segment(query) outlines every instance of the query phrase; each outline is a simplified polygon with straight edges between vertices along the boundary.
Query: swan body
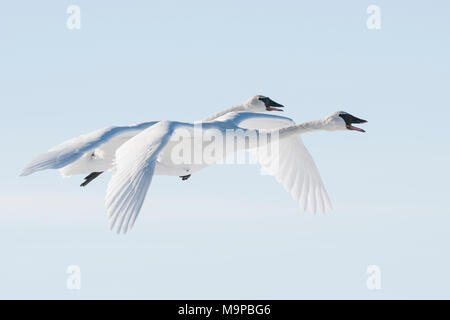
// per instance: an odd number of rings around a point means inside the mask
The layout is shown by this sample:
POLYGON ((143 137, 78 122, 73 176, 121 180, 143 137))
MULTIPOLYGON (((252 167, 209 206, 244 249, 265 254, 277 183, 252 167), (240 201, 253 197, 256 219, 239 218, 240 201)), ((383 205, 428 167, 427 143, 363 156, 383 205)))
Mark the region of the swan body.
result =
POLYGON ((364 131, 351 124, 367 122, 342 111, 337 111, 323 119, 297 124, 290 118, 261 113, 261 111, 273 111, 282 106, 263 96, 255 96, 243 104, 226 110, 202 121, 193 123, 169 121, 148 122, 126 127, 114 127, 101 130, 68 141, 33 160, 24 170, 23 175, 50 168, 60 169, 63 174, 85 173, 93 171, 103 171, 113 168, 113 174, 108 185, 105 203, 109 217, 110 227, 120 233, 125 233, 132 228, 139 213, 154 175, 189 176, 239 150, 247 150, 255 154, 258 161, 291 195, 305 211, 325 211, 332 207, 314 161, 302 142, 300 135, 314 130, 351 130, 364 131), (253 145, 248 138, 241 144, 235 144, 235 137, 227 134, 238 132, 245 137, 254 137, 253 145), (219 146, 207 159, 204 152, 213 145, 213 140, 219 146), (189 148, 180 150, 181 141, 189 148), (270 148, 278 152, 266 152, 270 148), (180 153, 183 159, 189 161, 180 161, 180 153), (205 139, 205 137, 215 137, 215 139, 205 139))

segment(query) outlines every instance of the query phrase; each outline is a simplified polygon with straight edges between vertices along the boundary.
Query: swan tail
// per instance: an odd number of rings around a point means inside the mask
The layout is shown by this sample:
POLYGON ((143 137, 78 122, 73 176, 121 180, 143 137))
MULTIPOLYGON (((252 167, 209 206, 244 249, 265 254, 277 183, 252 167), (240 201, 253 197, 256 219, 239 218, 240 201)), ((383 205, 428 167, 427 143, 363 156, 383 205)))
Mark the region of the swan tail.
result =
POLYGON ((62 153, 57 150, 51 151, 45 153, 38 156, 29 163, 23 170, 20 176, 27 176, 38 171, 49 169, 58 169, 62 168, 78 159, 83 154, 79 153, 62 153))

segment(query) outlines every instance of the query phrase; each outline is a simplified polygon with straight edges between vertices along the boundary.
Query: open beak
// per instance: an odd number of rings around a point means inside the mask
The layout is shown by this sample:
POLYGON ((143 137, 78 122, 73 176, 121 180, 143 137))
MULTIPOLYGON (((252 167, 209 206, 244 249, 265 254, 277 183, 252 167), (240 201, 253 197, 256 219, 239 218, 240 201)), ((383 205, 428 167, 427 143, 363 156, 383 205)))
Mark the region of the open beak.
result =
POLYGON ((348 128, 346 129, 359 131, 361 132, 365 132, 365 130, 354 126, 350 124, 345 126, 348 128))
POLYGON ((267 97, 265 97, 261 99, 265 104, 267 112, 268 111, 283 111, 283 110, 279 108, 283 108, 284 106, 278 103, 267 97))
POLYGON ((352 125, 355 123, 366 123, 367 121, 350 115, 349 114, 350 118, 347 124, 346 125, 347 129, 352 130, 363 132, 365 132, 366 131, 362 129, 352 125))
MULTIPOLYGON (((267 106, 266 105, 266 110, 269 111, 282 111, 284 110, 275 107, 267 106)), ((283 107, 285 106, 280 106, 283 107)))

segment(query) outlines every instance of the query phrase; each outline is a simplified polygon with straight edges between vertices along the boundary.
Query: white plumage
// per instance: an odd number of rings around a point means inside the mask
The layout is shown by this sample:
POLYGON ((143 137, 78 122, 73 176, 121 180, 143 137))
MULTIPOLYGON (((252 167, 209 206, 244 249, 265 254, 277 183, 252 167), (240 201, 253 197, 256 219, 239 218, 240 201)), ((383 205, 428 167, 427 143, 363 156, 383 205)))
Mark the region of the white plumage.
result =
MULTIPOLYGON (((213 131, 221 133, 224 145, 228 144, 226 132, 236 130, 254 134, 258 139, 258 147, 247 145, 227 150, 223 157, 242 148, 255 154, 259 162, 291 195, 303 210, 315 212, 331 209, 331 204, 317 168, 311 156, 303 144, 300 134, 316 130, 351 130, 364 131, 351 125, 366 122, 341 111, 336 112, 320 120, 312 121, 297 125, 289 118, 260 113, 264 111, 280 110, 281 105, 264 96, 255 96, 244 103, 218 113, 202 122, 194 123, 187 123, 171 121, 147 122, 135 125, 102 129, 70 140, 35 158, 24 170, 22 175, 27 175, 43 169, 58 169, 65 175, 106 171, 113 168, 113 175, 108 185, 105 203, 109 217, 110 227, 120 233, 125 233, 132 228, 139 213, 150 185, 155 174, 184 176, 188 176, 210 165, 199 153, 209 146, 209 142, 195 136, 195 130, 200 130, 203 135, 213 131), (173 153, 177 145, 172 139, 182 132, 191 133, 189 143, 201 145, 200 149, 194 149, 194 158, 201 158, 201 162, 177 163, 173 158, 173 153), (268 134, 275 134, 279 139, 264 143, 262 137, 268 134), (267 152, 267 148, 276 149, 277 152, 267 152)), ((223 160, 220 156, 214 161, 223 160)))
POLYGON ((116 152, 116 163, 114 172, 107 188, 106 201, 105 201, 111 228, 115 228, 118 233, 122 231, 126 233, 128 229, 132 227, 144 201, 148 189, 153 177, 158 154, 165 147, 170 136, 170 122, 162 121, 146 129, 123 144, 116 152))
POLYGON ((47 152, 38 156, 30 162, 20 175, 25 176, 41 170, 50 169, 59 169, 64 176, 70 176, 74 174, 82 174, 94 171, 104 171, 110 169, 115 156, 115 152, 120 145, 143 130, 158 122, 155 121, 136 124, 137 125, 107 127, 69 140, 51 149, 47 152))

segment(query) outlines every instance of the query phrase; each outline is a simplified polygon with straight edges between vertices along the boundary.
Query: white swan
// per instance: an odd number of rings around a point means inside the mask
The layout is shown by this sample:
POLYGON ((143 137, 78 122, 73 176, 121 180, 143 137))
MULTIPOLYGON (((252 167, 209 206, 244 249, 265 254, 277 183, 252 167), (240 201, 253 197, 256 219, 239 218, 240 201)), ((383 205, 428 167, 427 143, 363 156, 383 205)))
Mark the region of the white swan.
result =
MULTIPOLYGON (((52 169, 58 169, 63 176, 71 176, 77 174, 90 174, 83 179, 85 180, 80 186, 85 186, 103 172, 112 169, 116 151, 121 145, 139 133, 157 123, 159 121, 150 121, 127 126, 113 126, 94 131, 71 139, 66 141, 33 159, 26 167, 20 175, 25 176, 41 170, 52 169)), ((245 111, 250 112, 280 111, 283 106, 264 96, 259 95, 249 99, 245 102, 219 112, 203 120, 204 122, 213 120, 221 116, 231 112, 245 111), (259 104, 251 103, 255 99, 261 99, 264 103, 263 107, 259 104)))
MULTIPOLYGON (((320 120, 312 121, 297 125, 289 118, 259 113, 233 112, 228 111, 220 115, 216 115, 213 120, 197 123, 189 123, 170 121, 161 121, 148 127, 125 142, 116 150, 114 171, 107 188, 106 203, 111 229, 125 233, 132 228, 141 208, 154 174, 187 176, 211 164, 200 157, 201 161, 180 163, 174 160, 174 151, 179 145, 172 139, 183 131, 182 136, 188 133, 192 144, 200 144, 200 153, 211 145, 211 141, 196 138, 195 131, 201 130, 202 137, 212 132, 219 133, 224 140, 222 146, 228 143, 227 131, 242 131, 244 135, 257 137, 257 149, 247 141, 241 146, 234 145, 232 150, 226 149, 224 153, 230 153, 242 149, 258 150, 258 161, 267 168, 301 206, 305 210, 316 211, 317 209, 324 211, 331 206, 326 192, 314 162, 301 141, 300 134, 316 130, 350 130, 365 131, 351 124, 367 122, 342 111, 338 111, 320 120), (279 145, 277 157, 259 150, 272 145, 277 141, 262 139, 268 134, 279 138, 279 145), (273 161, 278 161, 278 166, 272 166, 273 161)), ((254 110, 268 110, 263 96, 256 96, 248 102, 254 110)), ((31 170, 43 167, 32 163, 31 170)), ((215 160, 219 160, 226 154, 219 154, 215 160)))

